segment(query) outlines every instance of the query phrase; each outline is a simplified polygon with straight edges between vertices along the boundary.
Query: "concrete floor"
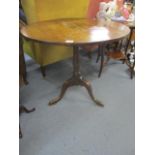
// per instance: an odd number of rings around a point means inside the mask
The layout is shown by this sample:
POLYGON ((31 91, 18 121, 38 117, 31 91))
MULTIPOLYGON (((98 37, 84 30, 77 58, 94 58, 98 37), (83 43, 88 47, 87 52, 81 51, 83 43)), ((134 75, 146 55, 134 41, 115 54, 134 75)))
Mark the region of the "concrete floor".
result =
POLYGON ((48 105, 48 101, 59 94, 62 83, 72 74, 72 61, 70 59, 53 64, 47 67, 47 74, 46 78, 42 78, 38 66, 31 61, 27 61, 28 77, 29 85, 25 86, 20 89, 20 102, 28 108, 36 107, 36 111, 29 114, 21 114, 20 119, 21 126, 23 133, 23 137, 20 141, 20 155, 135 155, 134 145, 135 146, 134 138, 135 138, 134 132, 135 124, 135 81, 130 79, 130 77, 127 71, 128 67, 120 62, 116 61, 110 61, 108 65, 104 69, 101 78, 97 77, 99 66, 100 65, 95 63, 96 54, 90 62, 86 57, 81 57, 81 71, 84 76, 91 81, 91 82, 95 96, 105 104, 104 108, 95 105, 90 98, 84 87, 75 87, 69 88, 63 99, 56 105, 49 107, 48 105))

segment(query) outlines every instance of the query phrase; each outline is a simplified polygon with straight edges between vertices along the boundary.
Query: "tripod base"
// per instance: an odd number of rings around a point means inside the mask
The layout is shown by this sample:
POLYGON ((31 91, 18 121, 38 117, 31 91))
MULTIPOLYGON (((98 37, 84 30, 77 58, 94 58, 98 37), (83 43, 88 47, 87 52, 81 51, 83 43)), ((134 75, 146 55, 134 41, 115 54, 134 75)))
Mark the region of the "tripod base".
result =
POLYGON ((79 75, 78 77, 73 77, 70 79, 66 81, 65 81, 62 87, 60 95, 49 102, 49 105, 51 105, 55 104, 62 99, 68 87, 72 86, 77 85, 83 86, 87 89, 88 93, 93 101, 99 106, 103 106, 101 107, 105 106, 98 100, 94 97, 92 90, 92 88, 89 81, 85 80, 79 75))

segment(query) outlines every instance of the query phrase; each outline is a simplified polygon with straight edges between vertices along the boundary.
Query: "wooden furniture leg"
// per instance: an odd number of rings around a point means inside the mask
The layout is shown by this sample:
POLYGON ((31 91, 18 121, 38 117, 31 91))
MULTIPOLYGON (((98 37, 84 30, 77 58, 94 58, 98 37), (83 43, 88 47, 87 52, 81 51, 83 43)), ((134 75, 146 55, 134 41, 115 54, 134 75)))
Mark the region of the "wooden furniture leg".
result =
MULTIPOLYGON (((30 109, 30 110, 25 107, 26 106, 21 105, 19 109, 19 114, 23 113, 26 112, 24 113, 29 113, 35 111, 35 108, 30 109)), ((22 138, 23 136, 22 131, 19 123, 19 138, 22 138)))
MULTIPOLYGON (((125 48, 125 57, 127 54, 128 48, 131 42, 131 40, 134 28, 131 28, 130 34, 128 39, 127 44, 125 48)), ((125 59, 124 58, 123 65, 125 63, 125 59)))
MULTIPOLYGON (((19 33, 19 83, 21 87, 23 83, 24 84, 26 84, 24 85, 28 84, 26 77, 26 65, 24 57, 23 46, 23 41, 21 36, 19 33)), ((36 109, 34 108, 30 110, 29 110, 25 107, 22 105, 20 106, 19 107, 19 115, 24 112, 29 113, 34 111, 36 109)), ((19 123, 19 138, 22 138, 23 135, 22 134, 21 128, 19 123)), ((20 20, 20 29, 22 26, 22 24, 20 20)))
POLYGON ((41 72, 43 77, 47 76, 46 75, 45 70, 46 72, 46 67, 44 66, 40 66, 41 72))
POLYGON ((130 71, 130 78, 133 79, 134 73, 135 73, 134 68, 131 68, 130 71))
POLYGON ((34 109, 36 108, 29 109, 31 110, 28 109, 24 106, 20 106, 19 114, 20 112, 20 114, 25 112, 26 113, 30 113, 36 110, 34 109))
POLYGON ((97 58, 96 62, 100 61, 99 60, 100 57, 101 59, 100 64, 100 68, 99 72, 98 77, 100 77, 103 69, 103 66, 107 64, 110 59, 110 58, 117 59, 123 61, 125 57, 124 58, 124 54, 122 54, 122 52, 116 50, 119 49, 120 49, 122 43, 122 39, 119 43, 118 41, 113 43, 113 46, 115 46, 116 52, 109 52, 110 48, 110 46, 111 45, 107 44, 106 48, 102 46, 104 45, 100 45, 97 58), (106 59, 104 62, 104 55, 106 55, 106 59))
POLYGON ((100 49, 98 49, 97 54, 96 64, 97 63, 98 63, 99 60, 101 55, 100 51, 101 53, 100 49))
POLYGON ((26 69, 25 59, 24 59, 23 44, 22 38, 19 34, 20 39, 19 37, 19 73, 20 77, 22 80, 22 81, 25 85, 28 84, 26 77, 27 76, 26 69))
POLYGON ((87 55, 89 59, 92 59, 92 55, 91 52, 88 52, 87 55))
POLYGON ((99 72, 98 77, 100 77, 103 69, 104 61, 104 50, 105 52, 104 45, 102 44, 99 45, 99 49, 100 53, 99 51, 101 58, 100 64, 100 68, 99 72))
POLYGON ((64 82, 64 83, 62 87, 60 95, 49 102, 49 104, 50 106, 54 104, 55 104, 62 99, 68 87, 76 85, 84 86, 87 89, 88 93, 93 101, 98 105, 100 106, 104 106, 103 104, 94 97, 90 83, 90 82, 85 80, 82 76, 79 69, 79 51, 78 46, 74 45, 73 48, 73 74, 71 78, 64 82))
POLYGON ((20 125, 19 123, 19 138, 22 138, 23 137, 20 125))

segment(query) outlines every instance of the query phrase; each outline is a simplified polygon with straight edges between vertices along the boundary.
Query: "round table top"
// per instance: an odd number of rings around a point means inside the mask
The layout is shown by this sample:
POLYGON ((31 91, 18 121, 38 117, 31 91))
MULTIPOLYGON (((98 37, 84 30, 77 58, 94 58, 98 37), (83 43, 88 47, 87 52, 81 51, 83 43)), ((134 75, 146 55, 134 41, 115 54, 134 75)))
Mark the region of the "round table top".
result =
POLYGON ((66 44, 70 45, 75 44, 89 44, 106 42, 113 41, 126 37, 130 32, 130 29, 125 25, 120 23, 109 21, 100 20, 92 19, 60 19, 56 20, 44 21, 35 23, 22 27, 21 32, 20 30, 21 33, 25 38, 39 42, 55 44, 66 44))
POLYGON ((135 21, 130 21, 132 22, 128 21, 126 22, 124 22, 122 23, 129 27, 133 29, 135 28, 135 21))

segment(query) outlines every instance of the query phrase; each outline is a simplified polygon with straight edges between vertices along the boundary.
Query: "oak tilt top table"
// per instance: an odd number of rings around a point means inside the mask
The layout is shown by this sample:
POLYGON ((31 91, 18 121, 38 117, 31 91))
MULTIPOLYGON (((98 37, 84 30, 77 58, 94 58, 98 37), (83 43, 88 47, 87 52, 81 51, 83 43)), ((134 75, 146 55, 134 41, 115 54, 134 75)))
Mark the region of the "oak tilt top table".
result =
POLYGON ((68 87, 75 85, 79 85, 83 86, 87 89, 89 94, 91 98, 97 105, 102 106, 104 105, 98 100, 94 97, 91 86, 89 81, 85 80, 82 76, 80 72, 79 65, 79 47, 81 46, 97 44, 99 45, 99 50, 103 52, 104 46, 105 44, 125 37, 130 34, 130 29, 126 26, 122 24, 114 22, 101 20, 91 19, 57 19, 59 20, 54 20, 38 22, 24 27, 20 31, 23 37, 37 42, 48 43, 56 45, 61 45, 72 46, 73 48, 73 74, 71 78, 65 81, 63 85, 59 96, 55 98, 49 102, 49 105, 52 105, 56 103, 62 99, 68 87))

